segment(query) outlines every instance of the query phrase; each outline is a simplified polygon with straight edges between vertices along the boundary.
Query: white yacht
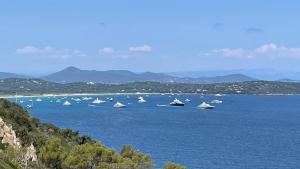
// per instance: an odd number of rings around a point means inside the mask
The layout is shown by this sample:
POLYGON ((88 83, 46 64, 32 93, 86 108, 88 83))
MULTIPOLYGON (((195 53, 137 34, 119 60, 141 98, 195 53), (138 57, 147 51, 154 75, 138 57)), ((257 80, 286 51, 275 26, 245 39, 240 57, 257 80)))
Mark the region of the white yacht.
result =
POLYGON ((68 101, 66 101, 62 104, 65 106, 71 106, 72 104, 68 101))
POLYGON ((113 101, 113 99, 114 98, 110 97, 105 98, 109 101, 113 101))
POLYGON ((100 104, 106 102, 102 100, 101 100, 97 98, 95 98, 97 99, 92 102, 94 104, 100 104))
POLYGON ((190 102, 192 100, 188 99, 185 99, 185 102, 190 102))
POLYGON ((26 107, 24 108, 28 109, 32 109, 34 107, 31 105, 26 105, 26 107))
POLYGON ((199 108, 206 109, 212 109, 215 107, 205 102, 203 102, 199 105, 198 106, 199 108))
POLYGON ((224 95, 221 94, 215 94, 216 97, 220 97, 224 95))
POLYGON ((75 100, 73 101, 79 102, 82 100, 78 98, 76 98, 72 100, 75 100))
POLYGON ((93 98, 91 97, 82 97, 82 100, 91 100, 93 98))
POLYGON ((141 103, 145 103, 147 101, 141 96, 139 97, 138 98, 138 102, 141 103))
POLYGON ((220 104, 224 102, 220 100, 219 100, 212 100, 211 103, 216 104, 220 104))
POLYGON ((172 106, 184 106, 184 103, 178 99, 176 98, 175 97, 174 101, 173 101, 169 104, 172 106))
POLYGON ((39 98, 36 99, 37 102, 41 102, 43 100, 39 98))
POLYGON ((119 102, 117 102, 117 103, 113 105, 113 107, 118 108, 125 108, 127 106, 119 102))

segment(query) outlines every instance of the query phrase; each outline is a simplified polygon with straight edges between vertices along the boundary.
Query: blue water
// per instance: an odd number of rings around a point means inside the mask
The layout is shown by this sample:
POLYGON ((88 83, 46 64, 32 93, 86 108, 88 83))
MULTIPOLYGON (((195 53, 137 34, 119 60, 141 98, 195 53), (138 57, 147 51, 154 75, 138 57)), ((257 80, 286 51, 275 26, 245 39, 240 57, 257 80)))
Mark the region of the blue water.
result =
MULTIPOLYGON (((165 161, 173 161, 184 165, 191 169, 251 169, 255 168, 264 169, 285 169, 300 168, 300 96, 225 96, 221 97, 193 95, 183 95, 175 97, 184 100, 188 97, 191 101, 183 107, 157 106, 157 104, 168 104, 175 96, 150 95, 146 97, 147 103, 141 104, 137 103, 137 96, 133 95, 128 99, 125 95, 113 96, 115 100, 130 104, 124 109, 116 109, 111 106, 116 102, 109 102, 96 106, 88 106, 92 101, 84 101, 80 103, 76 103, 68 98, 74 106, 65 107, 60 103, 50 102, 51 98, 43 98, 43 102, 34 102, 34 109, 29 110, 32 115, 46 122, 50 122, 62 127, 74 129, 99 140, 106 145, 119 150, 122 144, 131 144, 137 149, 143 152, 149 153, 159 168, 165 161), (214 99, 223 100, 223 104, 216 104, 216 109, 206 110, 197 109, 196 106, 203 101, 209 102, 214 99)), ((98 96, 103 100, 108 96, 98 96)))

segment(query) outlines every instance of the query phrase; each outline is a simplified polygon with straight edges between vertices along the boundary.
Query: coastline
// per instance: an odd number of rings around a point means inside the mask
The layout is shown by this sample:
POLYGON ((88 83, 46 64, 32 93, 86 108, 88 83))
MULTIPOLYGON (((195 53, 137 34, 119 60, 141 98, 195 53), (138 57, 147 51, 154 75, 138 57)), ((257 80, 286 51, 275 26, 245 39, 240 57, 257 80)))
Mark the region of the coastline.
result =
MULTIPOLYGON (((7 99, 12 98, 16 98, 16 96, 22 98, 26 98, 30 97, 34 98, 39 97, 60 97, 79 96, 101 96, 118 95, 163 95, 161 94, 168 95, 172 95, 170 94, 179 95, 188 94, 193 95, 191 94, 208 95, 216 95, 214 94, 209 94, 191 93, 67 93, 53 94, 50 93, 46 94, 42 94, 24 95, 0 95, 0 98, 7 99)), ((248 95, 265 96, 296 96, 300 95, 300 94, 224 94, 220 93, 224 96, 229 95, 248 95)))
MULTIPOLYGON (((48 93, 50 94, 42 94, 24 95, 0 95, 0 98, 15 98, 16 96, 19 97, 25 97, 23 98, 31 97, 35 98, 36 97, 61 97, 78 96, 97 96, 114 95, 155 95, 166 94, 170 94, 172 93, 66 93, 56 94, 52 94, 48 93)), ((187 94, 185 93, 179 93, 182 94, 187 94)), ((172 94, 177 94, 178 93, 174 93, 172 94)))

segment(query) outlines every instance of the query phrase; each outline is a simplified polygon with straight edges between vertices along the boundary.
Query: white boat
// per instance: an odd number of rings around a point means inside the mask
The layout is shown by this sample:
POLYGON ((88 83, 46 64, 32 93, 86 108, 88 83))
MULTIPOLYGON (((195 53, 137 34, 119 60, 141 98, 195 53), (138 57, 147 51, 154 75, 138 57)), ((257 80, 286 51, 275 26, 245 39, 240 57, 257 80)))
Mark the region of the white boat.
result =
POLYGON ((205 102, 203 102, 199 105, 198 106, 199 108, 206 109, 212 109, 215 107, 205 102))
POLYGON ((65 106, 71 106, 72 104, 70 102, 66 101, 62 104, 65 106))
POLYGON ((216 97, 224 96, 222 94, 215 94, 216 97))
POLYGON ((108 98, 109 101, 113 101, 113 98, 108 98))
POLYGON ((138 103, 145 103, 147 101, 141 96, 139 97, 138 98, 138 103))
POLYGON ((27 109, 32 109, 33 107, 33 101, 31 100, 27 101, 31 103, 27 105, 24 107, 27 109))
POLYGON ((220 100, 219 100, 212 100, 211 103, 216 104, 220 104, 224 102, 220 100))
POLYGON ((62 101, 59 99, 57 99, 56 102, 59 103, 62 101))
POLYGON ((127 106, 119 102, 117 102, 117 103, 113 105, 113 107, 118 108, 125 108, 127 106))
POLYGON ((31 105, 26 105, 26 107, 24 108, 28 109, 32 109, 34 107, 31 105))
POLYGON ((170 103, 171 106, 184 106, 184 103, 178 99, 176 97, 173 101, 173 102, 170 103))
POLYGON ((188 99, 185 99, 185 102, 190 102, 192 100, 188 99))
POLYGON ((83 97, 82 100, 91 100, 93 98, 89 97, 83 97))
POLYGON ((79 102, 82 100, 78 98, 76 98, 72 100, 75 100, 73 101, 79 102))
POLYGON ((106 102, 102 100, 101 100, 97 98, 97 99, 92 102, 94 104, 100 104, 106 102))
POLYGON ((39 98, 35 100, 38 102, 41 102, 43 100, 39 98))

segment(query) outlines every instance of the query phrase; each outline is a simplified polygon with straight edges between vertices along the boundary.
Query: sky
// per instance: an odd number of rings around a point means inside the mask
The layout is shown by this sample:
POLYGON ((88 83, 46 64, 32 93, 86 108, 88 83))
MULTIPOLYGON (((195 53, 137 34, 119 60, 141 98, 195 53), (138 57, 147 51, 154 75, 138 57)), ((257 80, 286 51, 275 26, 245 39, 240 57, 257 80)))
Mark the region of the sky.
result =
POLYGON ((0 71, 27 74, 44 74, 62 69, 68 66, 75 66, 82 69, 105 70, 119 70, 124 69, 139 72, 151 71, 156 72, 203 71, 240 70, 270 70, 286 72, 300 72, 300 40, 299 36, 300 26, 300 13, 299 9, 300 1, 294 0, 279 1, 275 0, 223 0, 96 0, 62 0, 58 1, 48 0, 28 0, 24 1, 0 1, 0 71))

